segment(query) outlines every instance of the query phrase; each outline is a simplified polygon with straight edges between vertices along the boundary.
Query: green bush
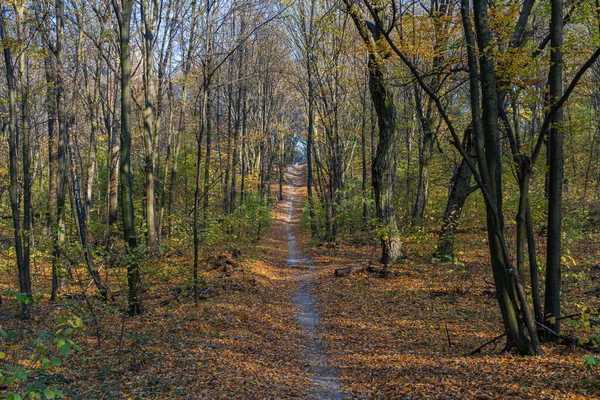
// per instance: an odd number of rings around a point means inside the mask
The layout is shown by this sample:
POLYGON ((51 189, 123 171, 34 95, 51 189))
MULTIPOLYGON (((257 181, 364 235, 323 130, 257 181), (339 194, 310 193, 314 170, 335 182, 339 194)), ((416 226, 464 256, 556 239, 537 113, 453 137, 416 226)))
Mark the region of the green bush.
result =
POLYGON ((0 354, 0 385, 8 388, 4 398, 10 400, 33 399, 49 399, 64 398, 63 392, 53 386, 51 373, 62 365, 61 357, 65 357, 74 350, 81 350, 70 338, 74 331, 83 327, 82 318, 72 315, 59 318, 55 332, 40 331, 35 339, 31 342, 33 350, 30 355, 24 358, 19 353, 23 346, 19 343, 23 342, 22 333, 18 331, 7 331, 0 327, 0 346, 3 350, 0 354))

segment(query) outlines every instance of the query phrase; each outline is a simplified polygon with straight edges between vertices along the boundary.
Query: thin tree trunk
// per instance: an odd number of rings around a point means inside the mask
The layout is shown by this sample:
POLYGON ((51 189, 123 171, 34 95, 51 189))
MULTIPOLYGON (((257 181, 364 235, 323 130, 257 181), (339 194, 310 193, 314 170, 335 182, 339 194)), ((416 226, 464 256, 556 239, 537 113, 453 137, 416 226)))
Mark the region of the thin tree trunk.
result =
POLYGON ((366 99, 367 94, 365 90, 363 94, 362 105, 361 128, 361 144, 362 166, 362 214, 362 226, 363 230, 367 230, 369 225, 368 220, 368 181, 367 154, 367 149, 366 104, 367 100, 366 99))
POLYGON ((144 99, 145 101, 143 113, 144 137, 144 156, 145 186, 146 196, 145 209, 147 236, 147 246, 152 251, 157 251, 155 192, 154 164, 155 158, 155 142, 157 133, 155 130, 155 108, 154 104, 156 95, 154 85, 154 58, 153 53, 154 45, 155 15, 158 11, 158 3, 153 0, 145 0, 141 2, 141 9, 143 25, 142 33, 143 41, 144 71, 144 99))
POLYGON ((530 268, 531 293, 533 302, 534 309, 535 321, 540 324, 544 322, 544 317, 541 303, 540 288, 540 284, 537 259, 534 228, 531 211, 530 204, 527 204, 526 217, 526 224, 528 247, 528 253, 530 268))
POLYGON ((241 161, 241 174, 240 197, 240 205, 244 204, 245 194, 245 186, 247 170, 247 137, 246 133, 247 123, 247 90, 248 89, 244 88, 242 111, 242 123, 241 136, 242 140, 241 161))
MULTIPOLYGON (((561 253, 562 200, 564 167, 563 136, 561 124, 563 116, 562 107, 556 113, 552 121, 548 142, 549 167, 548 174, 548 225, 547 248, 546 283, 544 310, 546 324, 556 335, 560 334, 560 298, 561 276, 561 253)), ((562 84, 562 68, 563 58, 562 54, 563 36, 563 0, 551 0, 551 25, 550 29, 551 43, 551 49, 549 83, 549 104, 555 104, 562 96, 563 91, 562 84)), ((558 336, 552 339, 558 341, 558 336)))
POLYGON ((209 81, 207 79, 205 82, 206 87, 205 89, 205 100, 203 120, 205 128, 206 146, 206 150, 204 166, 203 200, 202 213, 203 228, 206 228, 208 221, 209 195, 210 183, 210 172, 211 168, 210 164, 211 160, 212 136, 210 117, 210 100, 208 90, 209 81))
POLYGON ((228 103, 227 108, 227 145, 224 181, 223 200, 223 211, 225 215, 229 214, 231 208, 230 204, 231 196, 230 174, 234 173, 232 163, 233 163, 232 150, 233 145, 232 140, 234 127, 233 114, 233 84, 231 83, 234 77, 232 69, 233 63, 230 63, 229 74, 229 80, 230 82, 227 86, 227 98, 228 103))
MULTIPOLYGON (((438 242, 434 256, 439 259, 444 260, 450 260, 454 258, 454 243, 458 226, 465 201, 474 190, 471 186, 472 177, 473 175, 465 160, 461 160, 451 180, 447 205, 443 217, 438 242)), ((473 131, 472 127, 467 127, 463 141, 463 146, 467 154, 471 155, 474 151, 473 135, 473 131)))
MULTIPOLYGON (((23 224, 22 228, 23 262, 23 267, 19 269, 20 292, 25 293, 31 298, 30 262, 31 252, 32 222, 31 183, 32 178, 30 170, 31 168, 31 142, 29 122, 29 106, 28 102, 29 94, 29 90, 27 80, 27 69, 26 50, 22 49, 18 55, 19 70, 20 108, 20 129, 22 137, 22 157, 23 179, 23 224)), ((23 24, 25 17, 25 5, 17 5, 17 33, 20 43, 25 43, 25 34, 23 24)), ((26 314, 28 314, 28 307, 26 306, 26 314)))
MULTIPOLYGON (((14 73, 11 50, 9 46, 4 46, 4 55, 9 102, 9 172, 10 178, 9 193, 11 201, 11 207, 14 231, 16 259, 19 279, 19 292, 25 294, 29 301, 24 301, 22 304, 23 315, 27 320, 30 316, 31 286, 29 265, 25 263, 23 253, 22 228, 21 224, 20 199, 18 185, 18 136, 17 111, 17 91, 14 73)), ((7 38, 5 24, 4 8, 0 15, 0 37, 4 43, 7 38)))
MULTIPOLYGON (((50 56, 46 56, 44 62, 45 62, 46 88, 46 100, 48 143, 48 154, 49 174, 48 178, 49 182, 48 190, 47 217, 45 231, 47 235, 51 235, 56 220, 57 210, 57 172, 58 168, 57 163, 57 145, 55 129, 56 121, 56 95, 54 85, 54 79, 53 62, 50 56)), ((53 280, 55 274, 53 270, 53 280)))
POLYGON ((75 207, 77 218, 77 226, 85 262, 89 273, 97 287, 100 294, 105 300, 109 300, 111 296, 109 288, 102 278, 96 265, 93 260, 91 252, 87 242, 87 234, 86 211, 82 199, 79 178, 77 171, 76 158, 76 154, 72 136, 69 126, 67 128, 68 132, 67 137, 70 158, 71 178, 75 207))
POLYGON ((208 94, 208 84, 206 74, 202 90, 201 112, 200 115, 200 132, 197 136, 197 153, 196 176, 194 199, 194 220, 193 235, 194 251, 193 270, 194 298, 196 305, 199 301, 199 295, 198 278, 200 250, 200 186, 202 171, 201 165, 202 143, 204 134, 208 129, 207 121, 208 117, 208 103, 209 99, 208 94))
POLYGON ((93 191, 93 183, 95 178, 97 165, 97 139, 99 126, 98 109, 98 102, 100 89, 101 69, 101 62, 98 58, 96 69, 93 95, 90 91, 89 86, 89 79, 86 83, 88 100, 90 105, 89 116, 90 114, 90 148, 89 150, 86 189, 85 196, 85 217, 86 223, 89 223, 90 217, 90 213, 93 191))
POLYGON ((109 172, 108 197, 108 216, 107 223, 110 231, 112 226, 116 225, 118 221, 118 201, 119 179, 120 151, 120 130, 118 126, 111 126, 109 133, 109 158, 108 162, 109 172))
POLYGON ((419 150, 419 174, 417 192, 414 206, 412 212, 412 216, 419 224, 423 221, 427 200, 429 184, 429 169, 433 151, 434 141, 433 123, 430 108, 425 112, 422 106, 421 97, 417 87, 415 90, 415 98, 416 108, 421 124, 423 135, 419 150))
POLYGON ((311 61, 312 54, 307 54, 307 61, 308 105, 308 126, 306 151, 307 161, 307 192, 311 233, 314 237, 318 233, 315 215, 313 193, 313 187, 314 183, 313 170, 312 154, 314 130, 314 89, 312 79, 312 59, 311 61))
POLYGON ((58 0, 56 3, 56 10, 57 28, 55 54, 56 62, 55 78, 57 113, 59 129, 58 139, 57 162, 58 166, 57 183, 57 220, 54 227, 53 240, 53 285, 51 299, 54 300, 58 289, 58 266, 60 262, 61 252, 61 246, 64 241, 65 231, 65 224, 64 222, 67 178, 66 164, 67 142, 67 130, 66 111, 63 68, 63 56, 62 47, 64 39, 64 0, 58 0))

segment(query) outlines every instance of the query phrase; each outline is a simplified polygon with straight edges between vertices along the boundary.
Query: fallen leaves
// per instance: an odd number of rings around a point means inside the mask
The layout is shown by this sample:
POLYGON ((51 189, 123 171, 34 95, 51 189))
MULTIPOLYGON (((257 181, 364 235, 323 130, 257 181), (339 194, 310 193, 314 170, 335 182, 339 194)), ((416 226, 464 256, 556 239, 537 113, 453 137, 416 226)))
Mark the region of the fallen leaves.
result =
MULTIPOLYGON (((434 249, 433 239, 410 238, 405 245, 410 260, 393 268, 388 279, 362 270, 340 277, 333 277, 334 269, 368 264, 378 250, 363 239, 354 245, 314 246, 300 225, 299 211, 304 190, 298 186, 291 227, 298 241, 297 248, 314 259, 313 287, 321 317, 318 340, 327 353, 330 364, 338 370, 342 391, 352 398, 561 399, 599 398, 600 382, 598 372, 583 365, 584 351, 546 344, 544 357, 526 358, 505 354, 497 355, 504 343, 486 347, 480 356, 467 356, 471 351, 502 331, 485 246, 480 245, 483 232, 460 233, 461 269, 428 262, 424 248, 434 249)), ((34 309, 31 323, 9 318, 3 322, 4 328, 25 332, 45 330, 60 318, 62 308, 74 309, 85 317, 82 330, 73 339, 83 350, 67 356, 59 370, 61 384, 70 399, 93 399, 304 398, 310 393, 311 373, 306 355, 308 343, 296 319, 297 308, 292 299, 297 287, 298 271, 287 265, 286 209, 284 204, 275 211, 275 223, 257 248, 239 250, 210 258, 219 266, 202 274, 202 286, 207 294, 197 307, 189 294, 191 267, 189 254, 177 253, 161 261, 154 276, 147 275, 146 313, 133 319, 124 317, 119 305, 107 305, 92 298, 101 333, 100 345, 95 338, 95 326, 81 296, 65 300, 61 306, 42 303, 34 309)), ((566 307, 578 311, 576 300, 598 283, 577 278, 585 266, 581 261, 569 271, 578 284, 565 294, 566 307)), ((27 343, 19 338, 7 344, 13 352, 27 354, 27 343)), ((4 313, 16 312, 16 305, 3 307, 4 313)), ((588 296, 596 310, 600 299, 588 296)), ((585 246, 598 249, 597 241, 585 246)))

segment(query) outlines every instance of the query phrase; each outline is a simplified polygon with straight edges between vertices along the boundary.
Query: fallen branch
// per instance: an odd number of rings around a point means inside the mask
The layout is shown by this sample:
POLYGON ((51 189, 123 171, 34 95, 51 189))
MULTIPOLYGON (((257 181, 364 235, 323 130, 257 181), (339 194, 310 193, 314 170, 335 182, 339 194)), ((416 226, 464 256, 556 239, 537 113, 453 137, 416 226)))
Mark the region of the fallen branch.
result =
POLYGON ((600 353, 600 348, 595 346, 591 341, 586 342, 582 344, 579 339, 574 337, 569 336, 565 336, 558 334, 554 331, 543 324, 539 322, 535 324, 540 328, 548 333, 558 339, 560 343, 566 346, 578 347, 588 351, 596 353, 600 353))
POLYGON ((448 342, 449 348, 453 346, 452 345, 450 334, 449 332, 447 323, 446 322, 445 328, 448 342))
POLYGON ((354 273, 363 271, 367 269, 367 266, 361 265, 363 266, 352 266, 334 269, 334 276, 339 277, 340 277, 354 273))
POLYGON ((508 331, 506 331, 500 335, 497 336, 490 340, 471 352, 470 355, 474 355, 480 353, 481 353, 482 349, 489 345, 496 343, 496 342, 502 338, 507 335, 508 331))
POLYGON ((209 258, 207 261, 208 266, 207 267, 204 271, 205 272, 211 271, 227 265, 230 265, 234 267, 238 265, 238 261, 235 260, 224 255, 221 255, 217 257, 209 258))

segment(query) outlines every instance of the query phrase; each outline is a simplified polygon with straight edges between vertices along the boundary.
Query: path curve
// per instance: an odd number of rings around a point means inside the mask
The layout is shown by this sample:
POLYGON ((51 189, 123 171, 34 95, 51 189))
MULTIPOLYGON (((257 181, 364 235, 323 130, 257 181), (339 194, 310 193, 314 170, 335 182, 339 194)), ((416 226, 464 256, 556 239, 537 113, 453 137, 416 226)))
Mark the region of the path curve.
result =
POLYGON ((306 354, 311 373, 311 387, 309 391, 309 399, 330 399, 337 400, 345 397, 340 388, 338 371, 331 364, 321 345, 317 329, 320 319, 320 315, 315 303, 314 287, 312 277, 315 265, 313 261, 296 248, 296 237, 292 228, 292 218, 294 214, 298 215, 300 211, 295 198, 296 188, 303 184, 302 179, 298 176, 303 173, 295 166, 288 167, 287 181, 289 186, 287 203, 286 226, 288 249, 287 266, 296 269, 297 287, 293 300, 298 309, 297 314, 298 323, 303 330, 306 338, 306 354))

